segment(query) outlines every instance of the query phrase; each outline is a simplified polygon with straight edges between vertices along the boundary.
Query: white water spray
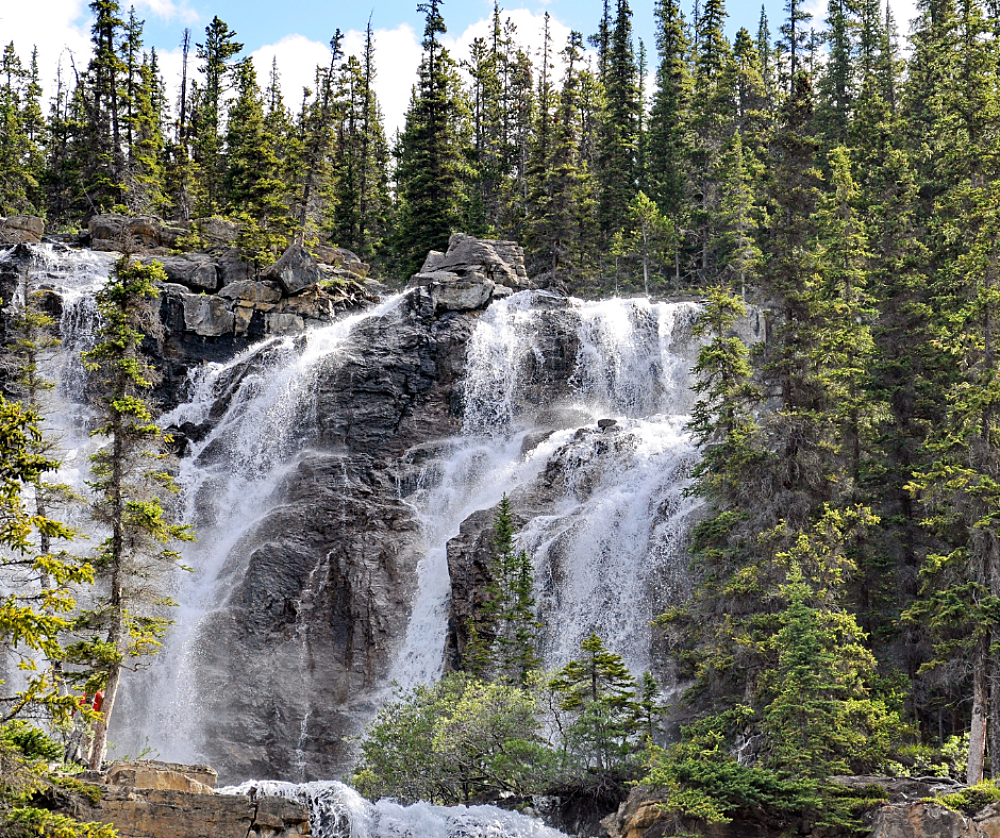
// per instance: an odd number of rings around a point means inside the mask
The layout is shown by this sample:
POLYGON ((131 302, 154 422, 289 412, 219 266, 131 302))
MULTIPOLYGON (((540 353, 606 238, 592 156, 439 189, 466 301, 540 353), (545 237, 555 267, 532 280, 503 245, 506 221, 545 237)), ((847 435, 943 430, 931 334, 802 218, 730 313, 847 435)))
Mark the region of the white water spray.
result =
POLYGON ((316 838, 566 838, 565 834, 523 814, 489 806, 438 806, 422 802, 405 807, 387 799, 373 805, 348 786, 335 781, 326 781, 297 784, 274 781, 251 781, 237 786, 219 789, 217 793, 249 796, 254 799, 267 796, 291 799, 305 804, 309 808, 311 833, 316 838))

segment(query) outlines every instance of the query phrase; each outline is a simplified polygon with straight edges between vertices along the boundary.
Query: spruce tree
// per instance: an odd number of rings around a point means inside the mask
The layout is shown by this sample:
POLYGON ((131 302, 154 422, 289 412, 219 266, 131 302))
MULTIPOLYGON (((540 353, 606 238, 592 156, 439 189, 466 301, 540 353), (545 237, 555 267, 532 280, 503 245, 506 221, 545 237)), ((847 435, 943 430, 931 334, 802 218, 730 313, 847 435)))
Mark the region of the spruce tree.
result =
POLYGON ((585 768, 607 772, 620 771, 636 751, 636 740, 645 733, 645 726, 637 719, 636 708, 640 689, 620 655, 608 649, 598 635, 593 632, 579 645, 583 655, 558 670, 547 686, 558 696, 560 709, 570 714, 570 720, 566 728, 564 746, 567 758, 585 768))
POLYGON ((155 373, 142 352, 142 342, 158 325, 156 301, 159 292, 154 283, 167 280, 160 265, 132 262, 127 255, 120 258, 108 283, 97 295, 98 308, 104 319, 94 347, 82 355, 89 372, 99 424, 93 433, 107 442, 92 458, 93 519, 109 532, 94 560, 106 593, 88 616, 87 627, 105 632, 103 640, 97 639, 86 644, 88 654, 98 660, 104 694, 101 719, 96 727, 89 761, 92 768, 100 768, 107 746, 107 735, 127 660, 156 652, 169 622, 162 611, 172 604, 163 587, 163 575, 179 566, 180 556, 173 547, 178 540, 191 540, 188 527, 174 523, 172 514, 162 501, 175 487, 163 465, 165 436, 154 422, 148 400, 155 373))
POLYGON ((216 16, 206 28, 204 42, 197 44, 197 56, 201 62, 199 69, 203 77, 203 85, 196 89, 192 111, 192 158, 197 167, 198 177, 198 198, 196 210, 201 216, 209 216, 218 212, 223 205, 222 184, 224 168, 222 129, 226 123, 226 96, 236 66, 233 60, 243 49, 243 45, 235 40, 237 33, 216 16))
POLYGON ((263 102, 252 60, 247 57, 237 65, 235 73, 236 97, 230 108, 230 116, 226 137, 226 168, 222 188, 227 212, 241 221, 241 229, 236 242, 245 260, 260 268, 274 262, 287 245, 288 232, 291 226, 283 200, 284 192, 277 153, 266 130, 263 102))
POLYGON ((689 46, 684 19, 677 0, 659 0, 655 8, 657 23, 656 41, 659 58, 648 133, 649 195, 666 216, 680 226, 682 208, 684 204, 685 168, 683 164, 689 153, 689 132, 688 125, 691 89, 688 61, 689 46))
POLYGON ((517 686, 527 685, 532 675, 540 669, 541 662, 536 650, 539 625, 534 613, 533 570, 531 559, 525 551, 516 549, 512 507, 509 498, 504 494, 494 515, 490 560, 488 565, 489 577, 484 600, 470 624, 470 642, 464 654, 465 665, 483 680, 501 682, 517 686))
POLYGON ((466 156, 468 145, 467 107, 459 80, 457 66, 439 39, 447 31, 441 11, 442 0, 430 0, 417 6, 425 16, 422 57, 415 86, 396 153, 397 161, 396 177, 398 199, 396 237, 397 254, 404 273, 416 271, 429 250, 445 250, 450 234, 458 229, 467 211, 468 199, 466 185, 470 173, 466 156))
POLYGON ((599 183, 599 216, 602 234, 606 239, 625 225, 629 205, 636 193, 638 184, 639 126, 640 99, 637 67, 632 38, 631 11, 627 0, 617 0, 616 13, 610 36, 605 72, 603 77, 606 105, 602 121, 597 174, 599 183))

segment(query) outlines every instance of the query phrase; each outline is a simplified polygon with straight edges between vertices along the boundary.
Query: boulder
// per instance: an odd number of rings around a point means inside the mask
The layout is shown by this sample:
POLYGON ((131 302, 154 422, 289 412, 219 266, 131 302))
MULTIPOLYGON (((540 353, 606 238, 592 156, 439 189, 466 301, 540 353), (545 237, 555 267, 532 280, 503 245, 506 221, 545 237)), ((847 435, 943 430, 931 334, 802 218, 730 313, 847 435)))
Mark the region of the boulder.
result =
POLYGON ((497 284, 519 289, 530 287, 525 269, 523 251, 519 245, 514 242, 480 239, 461 233, 455 233, 450 238, 447 252, 442 255, 435 251, 429 253, 420 271, 411 278, 411 285, 426 285, 436 282, 451 281, 452 275, 457 279, 477 281, 489 280, 497 284))
POLYGON ((262 279, 275 281, 279 283, 286 293, 292 294, 298 293, 315 284, 325 277, 320 268, 320 263, 301 245, 294 243, 285 252, 278 261, 263 271, 261 275, 262 279))
POLYGON ((27 215, 17 215, 0 219, 0 246, 5 246, 23 243, 39 243, 44 233, 45 224, 43 218, 27 215))
POLYGON ((158 262, 162 265, 167 276, 171 281, 195 290, 201 290, 213 292, 218 288, 219 282, 217 266, 209 255, 198 253, 190 253, 176 256, 168 256, 146 257, 140 260, 147 264, 154 261, 158 262))
POLYGON ((235 282, 248 281, 256 277, 256 270, 241 258, 238 249, 230 246, 220 251, 216 250, 220 284, 224 287, 235 282))
POLYGON ((420 273, 429 273, 435 271, 442 261, 444 260, 445 254, 439 251, 430 250, 419 272, 420 273))
POLYGON ((874 814, 870 838, 986 838, 990 836, 1000 835, 1000 820, 995 819, 989 832, 983 829, 984 824, 938 804, 927 802, 909 804, 897 804, 880 807, 874 814))
POLYGON ((267 330, 269 334, 279 336, 299 333, 306 327, 302 318, 296 314, 278 313, 268 313, 265 317, 265 321, 267 325, 267 330))
POLYGON ((452 280, 434 281, 428 287, 437 311, 470 311, 483 308, 491 301, 495 286, 492 281, 484 279, 479 281, 468 279, 457 279, 452 280))
POLYGON ((235 320, 233 313, 227 306, 227 301, 216 296, 186 294, 182 296, 184 328, 201 336, 218 336, 234 332, 235 320))
POLYGON ((184 228, 167 225, 160 219, 154 216, 138 216, 132 217, 116 213, 107 213, 94 216, 90 221, 88 227, 91 249, 103 251, 160 251, 165 253, 167 248, 174 247, 179 237, 186 232, 184 228))
POLYGON ((235 301, 243 301, 255 303, 273 303, 281 300, 281 290, 270 283, 243 280, 225 285, 217 295, 222 298, 235 301))
POLYGON ((118 785, 101 787, 100 798, 93 805, 81 798, 66 812, 81 821, 112 824, 121 838, 295 838, 310 834, 308 811, 304 804, 280 798, 266 798, 256 801, 244 796, 208 794, 162 789, 136 789, 118 785))
POLYGON ((136 762, 115 762, 108 770, 105 780, 106 784, 127 786, 131 788, 190 792, 198 794, 209 794, 214 791, 217 779, 217 772, 209 766, 199 765, 185 765, 155 761, 138 761, 136 762))
POLYGON ((312 255, 320 263, 335 267, 343 267, 352 275, 358 277, 366 277, 371 268, 366 264, 353 252, 343 248, 320 244, 311 248, 312 255))
POLYGON ((106 772, 85 772, 77 776, 77 781, 92 786, 87 790, 59 793, 57 810, 81 821, 111 824, 122 838, 296 838, 310 834, 309 814, 305 804, 282 798, 215 794, 216 771, 206 765, 185 765, 155 761, 117 762, 106 772))
POLYGON ((192 220, 192 225, 206 241, 209 245, 231 244, 236 241, 241 227, 240 223, 214 216, 192 220))

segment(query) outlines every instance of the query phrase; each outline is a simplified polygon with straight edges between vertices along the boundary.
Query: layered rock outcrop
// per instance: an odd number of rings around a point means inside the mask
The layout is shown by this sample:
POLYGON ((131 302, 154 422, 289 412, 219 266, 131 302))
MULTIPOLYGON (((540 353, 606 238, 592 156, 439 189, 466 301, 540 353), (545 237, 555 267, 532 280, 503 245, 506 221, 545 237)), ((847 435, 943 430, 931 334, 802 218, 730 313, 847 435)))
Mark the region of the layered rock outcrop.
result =
POLYGON ((226 767, 229 777, 261 776, 306 761, 308 777, 335 777, 347 761, 350 746, 342 740, 371 712, 372 691, 385 678, 396 641, 405 633, 421 550, 419 524, 411 507, 398 495, 398 462, 403 452, 423 441, 456 433, 460 420, 456 392, 474 319, 469 312, 438 312, 430 295, 423 287, 408 294, 393 311, 358 326, 351 341, 316 374, 316 437, 278 491, 281 501, 230 556, 224 574, 232 590, 227 605, 212 615, 205 629, 212 650, 202 654, 197 676, 206 705, 205 741, 210 760, 226 767))
POLYGON ((86 772, 81 778, 85 785, 67 786, 72 791, 58 795, 58 809, 80 821, 112 824, 121 838, 299 838, 310 834, 308 810, 303 804, 277 797, 252 798, 239 795, 214 794, 215 771, 205 766, 188 766, 155 762, 141 761, 134 763, 116 763, 106 773, 86 772))
POLYGON ((45 225, 44 220, 36 216, 18 215, 0 219, 0 247, 21 244, 40 243, 44 233, 45 225))

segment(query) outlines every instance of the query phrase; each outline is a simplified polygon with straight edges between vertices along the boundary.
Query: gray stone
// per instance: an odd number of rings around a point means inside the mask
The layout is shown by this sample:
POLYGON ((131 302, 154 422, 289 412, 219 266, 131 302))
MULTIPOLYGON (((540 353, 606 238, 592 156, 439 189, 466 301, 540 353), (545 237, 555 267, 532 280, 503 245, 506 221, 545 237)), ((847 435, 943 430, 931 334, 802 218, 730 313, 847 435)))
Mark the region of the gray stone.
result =
POLYGON ((91 248, 97 250, 129 252, 144 252, 171 246, 175 243, 181 231, 177 228, 167 227, 161 219, 153 216, 140 216, 132 217, 114 213, 95 215, 90 221, 88 227, 91 248))
POLYGON ((185 328, 201 336, 218 336, 234 332, 235 320, 233 313, 227 306, 227 301, 216 296, 207 296, 187 294, 183 296, 183 316, 185 328))
POLYGON ((230 300, 239 300, 256 303, 270 303, 279 301, 281 297, 281 291, 268 282, 238 281, 225 286, 218 292, 218 296, 230 300))
POLYGON ((155 261, 161 264, 168 278, 171 282, 180 284, 195 290, 216 291, 219 285, 217 266, 210 256, 198 252, 173 256, 144 257, 141 261, 147 264, 155 261))
MULTIPOLYGON (((437 314, 429 291, 415 288, 391 313, 358 324, 349 342, 316 369, 316 429, 278 493, 282 503, 267 513, 226 560, 222 573, 234 582, 230 598, 204 623, 204 641, 193 677, 204 702, 204 749, 225 780, 258 776, 283 776, 304 762, 306 779, 337 776, 351 759, 351 746, 343 738, 357 732, 374 688, 386 675, 408 620, 418 561, 423 555, 420 523, 399 490, 401 459, 410 447, 458 433, 461 422, 455 395, 460 386, 467 341, 476 319, 471 313, 437 314)), ((250 355, 224 388, 209 415, 219 417, 244 376, 258 370, 264 355, 250 355)), ((210 465, 214 451, 207 449, 201 456, 210 465)))
POLYGON ((421 274, 433 272, 445 258, 445 254, 439 251, 432 250, 429 251, 419 272, 421 274))
MULTIPOLYGON (((479 239, 462 233, 455 233, 450 237, 448 249, 443 259, 435 265, 435 270, 449 270, 462 274, 474 271, 481 273, 498 284, 521 287, 522 281, 518 274, 517 268, 504 260, 497 251, 494 240, 479 239)), ((500 247, 510 257, 517 246, 512 243, 503 242, 500 247)), ((523 253, 521 261, 523 273, 523 253)))
POLYGON ((193 220, 192 225, 209 244, 230 244, 236 241, 241 227, 239 223, 216 217, 207 217, 193 220))
POLYGON ((255 278, 256 272, 253 266, 241 259, 239 252, 236 248, 230 247, 220 252, 216 251, 219 270, 220 285, 224 287, 235 282, 249 281, 255 278))
POLYGON ((481 281, 490 281, 499 286, 521 289, 531 287, 525 270, 523 250, 515 242, 481 239, 461 233, 454 233, 450 238, 447 252, 443 254, 436 251, 429 252, 420 271, 411 278, 411 285, 429 285, 435 282, 445 282, 458 280, 481 281))
POLYGON ((45 225, 44 220, 40 217, 25 215, 17 215, 0 219, 0 244, 5 246, 23 243, 39 243, 44 233, 45 225))
POLYGON ((455 280, 446 282, 434 282, 429 285, 429 290, 437 311, 471 311, 485 307, 491 301, 494 283, 488 280, 477 281, 473 280, 455 280))
POLYGON ((277 281, 288 294, 298 293, 320 281, 324 276, 317 261, 299 244, 292 244, 285 252, 278 261, 263 271, 261 275, 261 279, 277 281))
POLYGON ((305 327, 303 318, 295 314, 279 313, 267 313, 266 318, 267 330, 269 334, 278 336, 299 333, 303 331, 305 327))

